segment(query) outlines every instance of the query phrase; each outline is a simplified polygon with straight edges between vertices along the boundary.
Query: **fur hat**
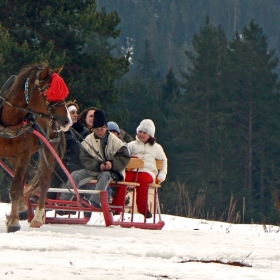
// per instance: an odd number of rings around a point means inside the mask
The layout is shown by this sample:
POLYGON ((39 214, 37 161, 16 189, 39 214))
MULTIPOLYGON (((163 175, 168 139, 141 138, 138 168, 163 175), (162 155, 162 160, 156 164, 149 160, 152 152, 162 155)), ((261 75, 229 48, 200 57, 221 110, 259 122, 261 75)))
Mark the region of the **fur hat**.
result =
POLYGON ((144 121, 143 119, 138 127, 137 126, 136 132, 138 133, 140 131, 146 132, 148 134, 152 137, 154 137, 155 133, 155 126, 152 120, 150 119, 144 119, 144 121))
POLYGON ((120 130, 118 124, 112 121, 111 121, 107 123, 108 127, 108 130, 111 131, 115 131, 119 134, 117 135, 120 135, 120 130))
POLYGON ((94 115, 93 128, 97 128, 106 126, 107 128, 107 123, 104 111, 100 110, 96 110, 94 113, 94 115))

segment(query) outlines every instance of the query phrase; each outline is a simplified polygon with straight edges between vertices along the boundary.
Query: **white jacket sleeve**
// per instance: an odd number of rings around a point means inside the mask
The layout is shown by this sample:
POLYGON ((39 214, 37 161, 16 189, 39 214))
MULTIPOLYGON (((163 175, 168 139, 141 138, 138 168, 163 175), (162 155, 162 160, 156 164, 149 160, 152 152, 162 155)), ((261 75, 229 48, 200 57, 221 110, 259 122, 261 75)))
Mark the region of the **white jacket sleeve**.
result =
POLYGON ((158 151, 157 158, 155 159, 163 160, 163 167, 161 171, 160 169, 158 176, 157 174, 157 178, 161 179, 162 181, 166 179, 167 171, 167 158, 163 149, 161 145, 158 144, 158 151))

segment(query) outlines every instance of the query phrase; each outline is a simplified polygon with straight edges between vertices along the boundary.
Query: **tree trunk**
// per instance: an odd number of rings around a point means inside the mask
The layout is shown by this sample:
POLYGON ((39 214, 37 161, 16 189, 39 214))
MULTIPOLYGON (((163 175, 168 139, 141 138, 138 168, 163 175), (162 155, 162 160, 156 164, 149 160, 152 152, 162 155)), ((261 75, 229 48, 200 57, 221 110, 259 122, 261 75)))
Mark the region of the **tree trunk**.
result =
POLYGON ((252 193, 253 185, 252 175, 253 169, 253 140, 252 142, 253 134, 253 119, 252 100, 252 96, 250 96, 250 105, 249 118, 248 137, 248 189, 250 193, 252 193))

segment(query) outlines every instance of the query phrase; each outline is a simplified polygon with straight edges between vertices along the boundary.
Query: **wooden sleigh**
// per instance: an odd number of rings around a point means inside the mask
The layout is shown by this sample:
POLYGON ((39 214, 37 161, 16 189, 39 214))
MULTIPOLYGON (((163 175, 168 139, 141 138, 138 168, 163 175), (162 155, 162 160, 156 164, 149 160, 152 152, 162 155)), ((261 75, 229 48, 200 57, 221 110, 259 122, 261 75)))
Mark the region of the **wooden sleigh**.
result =
MULTIPOLYGON (((136 187, 140 184, 136 182, 125 182, 121 181, 117 182, 118 186, 129 190, 131 194, 131 202, 128 206, 124 201, 124 204, 120 206, 111 206, 109 203, 107 191, 101 191, 78 189, 75 184, 71 176, 59 157, 51 145, 44 136, 36 131, 32 132, 37 135, 49 148, 66 174, 73 187, 71 190, 58 188, 50 188, 47 192, 54 192, 58 194, 64 192, 69 192, 75 195, 75 199, 70 201, 66 200, 52 199, 46 198, 45 208, 46 212, 53 210, 55 214, 51 217, 46 214, 45 217, 45 223, 56 224, 87 224, 91 217, 91 213, 96 212, 102 212, 104 217, 105 224, 107 227, 112 226, 119 226, 127 228, 133 227, 137 228, 158 230, 162 229, 165 224, 161 217, 160 207, 158 195, 159 184, 154 183, 149 185, 149 193, 146 202, 150 204, 150 210, 153 216, 150 220, 143 217, 141 221, 135 221, 136 210, 135 212, 136 187), (101 208, 96 208, 90 204, 87 200, 81 196, 95 193, 100 193, 101 208), (112 213, 115 208, 121 208, 122 214, 114 217, 112 213), (69 215, 60 216, 56 214, 58 210, 68 211, 69 215)), ((31 222, 34 216, 35 211, 38 205, 37 202, 40 194, 38 191, 32 198, 26 198, 29 213, 28 222, 31 222)), ((138 170, 144 166, 143 160, 139 158, 131 158, 127 168, 132 168, 138 170)), ((0 164, 9 174, 13 176, 13 172, 9 168, 1 159, 0 164)), ((156 161, 158 170, 162 169, 163 162, 158 160, 156 161)), ((96 185, 96 180, 92 180, 87 185, 96 185)), ((109 184, 114 187, 117 183, 113 181, 109 184)))

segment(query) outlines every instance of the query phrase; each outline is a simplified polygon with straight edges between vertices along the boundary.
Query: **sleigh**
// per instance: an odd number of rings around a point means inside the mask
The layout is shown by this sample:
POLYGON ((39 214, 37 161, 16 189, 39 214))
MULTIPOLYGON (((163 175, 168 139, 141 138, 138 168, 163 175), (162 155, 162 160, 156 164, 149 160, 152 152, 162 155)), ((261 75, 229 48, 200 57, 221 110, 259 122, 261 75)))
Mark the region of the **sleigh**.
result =
MULTIPOLYGON (((110 186, 115 186, 116 184, 121 188, 125 188, 129 194, 131 203, 128 204, 124 201, 123 205, 115 206, 109 204, 108 191, 100 191, 84 189, 78 189, 69 173, 63 164, 61 160, 51 145, 43 135, 36 131, 32 132, 43 141, 53 154, 70 181, 74 189, 50 188, 47 192, 57 193, 57 197, 54 199, 46 198, 45 207, 45 223, 56 224, 87 224, 90 220, 92 213, 97 212, 103 213, 105 224, 107 227, 112 226, 119 226, 127 228, 133 227, 137 228, 158 230, 162 229, 165 224, 161 217, 160 207, 158 195, 159 184, 153 183, 149 185, 149 190, 147 198, 147 204, 149 204, 150 210, 153 215, 152 219, 147 219, 141 215, 141 218, 136 220, 136 208, 135 204, 136 194, 136 188, 140 184, 136 182, 111 181, 110 186), (93 194, 94 193, 100 193, 101 208, 94 207, 84 196, 93 194), (70 192, 74 196, 74 200, 59 200, 59 194, 63 192, 70 192), (121 209, 121 215, 114 216, 113 213, 116 208, 121 209), (59 211, 64 211, 65 215, 62 216, 58 215, 59 211), (49 216, 49 211, 52 211, 53 215, 49 216)), ((29 213, 28 222, 32 221, 34 217, 40 195, 37 191, 32 197, 26 197, 27 204, 29 213)), ((139 158, 131 158, 127 168, 132 168, 137 171, 144 166, 143 160, 139 158)), ((1 159, 0 164, 9 174, 13 176, 13 172, 9 168, 1 159)), ((162 169, 162 161, 157 160, 157 166, 158 170, 162 169)), ((98 182, 96 180, 92 180, 86 185, 93 186, 98 182)))

